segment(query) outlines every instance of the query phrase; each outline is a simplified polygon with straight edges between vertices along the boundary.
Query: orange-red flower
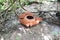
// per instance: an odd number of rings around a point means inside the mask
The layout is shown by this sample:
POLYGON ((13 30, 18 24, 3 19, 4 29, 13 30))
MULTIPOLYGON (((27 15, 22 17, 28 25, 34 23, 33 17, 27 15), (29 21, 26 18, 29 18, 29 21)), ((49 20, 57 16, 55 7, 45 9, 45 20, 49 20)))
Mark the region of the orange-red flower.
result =
POLYGON ((33 13, 29 12, 26 12, 22 13, 20 16, 19 14, 19 19, 20 23, 26 26, 27 27, 31 27, 37 24, 42 21, 43 18, 35 16, 33 13))

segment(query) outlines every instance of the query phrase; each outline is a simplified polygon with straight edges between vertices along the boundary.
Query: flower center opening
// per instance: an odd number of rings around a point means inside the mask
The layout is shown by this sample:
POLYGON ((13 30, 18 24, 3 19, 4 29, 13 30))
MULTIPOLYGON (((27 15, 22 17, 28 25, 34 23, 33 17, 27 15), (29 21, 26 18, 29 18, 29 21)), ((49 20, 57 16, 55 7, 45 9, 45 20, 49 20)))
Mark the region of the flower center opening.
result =
POLYGON ((28 19, 33 19, 35 17, 31 16, 27 16, 28 19))

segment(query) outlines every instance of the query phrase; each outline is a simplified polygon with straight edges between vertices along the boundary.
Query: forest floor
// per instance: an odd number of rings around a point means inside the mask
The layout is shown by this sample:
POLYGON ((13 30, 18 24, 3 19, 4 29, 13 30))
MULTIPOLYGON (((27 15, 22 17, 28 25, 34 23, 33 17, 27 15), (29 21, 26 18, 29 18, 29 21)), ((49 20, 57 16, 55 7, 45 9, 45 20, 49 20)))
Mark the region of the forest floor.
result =
MULTIPOLYGON (((10 19, 6 21, 4 25, 4 28, 2 28, 2 31, 0 32, 1 35, 0 35, 0 38, 1 40, 60 40, 60 26, 56 24, 52 23, 52 21, 54 22, 53 20, 50 20, 52 17, 50 14, 51 14, 57 18, 55 14, 56 14, 56 12, 47 12, 47 13, 45 13, 43 16, 40 17, 47 18, 44 20, 42 22, 35 26, 30 28, 25 28, 24 26, 19 23, 17 16, 14 14, 14 12, 11 13, 10 15, 7 15, 7 17, 9 17, 10 19)), ((44 4, 40 5, 39 4, 32 4, 28 6, 24 6, 25 9, 27 9, 28 11, 32 11, 32 12, 38 12, 38 10, 42 10, 43 11, 57 10, 57 6, 56 5, 57 5, 57 3, 50 3, 48 2, 48 3, 44 3, 44 4), (36 9, 36 8, 38 8, 36 9), (37 10, 37 9, 39 9, 37 10)), ((22 11, 22 9, 17 9, 16 12, 18 15, 25 11, 22 11)), ((35 15, 38 15, 39 13, 35 13, 35 15)), ((58 20, 58 19, 57 20, 58 20)))

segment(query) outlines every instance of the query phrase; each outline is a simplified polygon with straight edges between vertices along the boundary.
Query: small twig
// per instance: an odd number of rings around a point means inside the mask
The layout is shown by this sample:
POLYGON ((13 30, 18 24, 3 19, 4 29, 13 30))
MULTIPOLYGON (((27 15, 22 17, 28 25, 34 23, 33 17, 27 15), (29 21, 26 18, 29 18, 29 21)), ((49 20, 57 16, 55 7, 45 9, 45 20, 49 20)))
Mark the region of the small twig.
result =
POLYGON ((19 3, 22 9, 26 10, 24 11, 29 11, 24 8, 23 7, 21 4, 21 1, 19 0, 19 3))

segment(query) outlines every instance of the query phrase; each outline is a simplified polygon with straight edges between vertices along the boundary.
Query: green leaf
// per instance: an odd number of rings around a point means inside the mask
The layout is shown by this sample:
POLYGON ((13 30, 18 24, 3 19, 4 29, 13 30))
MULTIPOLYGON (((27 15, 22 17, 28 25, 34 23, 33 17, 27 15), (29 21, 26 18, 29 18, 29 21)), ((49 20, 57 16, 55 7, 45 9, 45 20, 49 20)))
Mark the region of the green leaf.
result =
POLYGON ((5 6, 2 6, 1 8, 2 10, 5 9, 5 6))
POLYGON ((3 5, 0 5, 0 11, 2 6, 3 5))
POLYGON ((0 0, 1 3, 7 0, 0 0))

